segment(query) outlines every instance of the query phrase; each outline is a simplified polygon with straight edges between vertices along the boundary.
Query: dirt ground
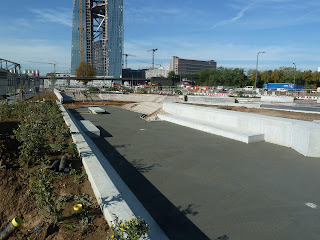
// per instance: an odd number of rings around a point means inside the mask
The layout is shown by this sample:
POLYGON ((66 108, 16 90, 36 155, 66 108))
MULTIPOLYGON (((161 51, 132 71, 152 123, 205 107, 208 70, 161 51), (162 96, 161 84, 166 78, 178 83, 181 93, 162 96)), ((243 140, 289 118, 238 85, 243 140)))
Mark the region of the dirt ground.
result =
MULTIPOLYGON (((15 138, 13 132, 18 126, 18 122, 13 119, 4 122, 0 122, 0 233, 14 217, 21 216, 24 220, 23 225, 14 232, 8 239, 16 240, 53 239, 59 240, 66 239, 91 239, 96 240, 107 239, 109 228, 97 202, 80 160, 72 160, 72 167, 79 172, 75 175, 67 174, 57 175, 54 185, 56 195, 65 196, 71 193, 75 195, 88 194, 92 199, 89 207, 87 207, 88 213, 91 217, 91 221, 84 225, 79 223, 80 219, 73 211, 74 201, 67 204, 63 213, 64 218, 61 219, 56 226, 50 225, 44 221, 41 211, 38 211, 34 199, 27 193, 30 187, 28 175, 40 168, 40 166, 31 168, 23 167, 19 166, 17 160, 19 156, 19 152, 18 148, 20 144, 15 138)), ((48 157, 53 161, 61 158, 63 154, 57 154, 48 157)), ((40 96, 47 98, 56 96, 49 93, 40 96)), ((48 169, 44 171, 52 171, 48 169)))
POLYGON ((307 121, 320 120, 320 114, 306 113, 294 112, 288 111, 274 110, 268 109, 250 108, 242 107, 222 106, 217 106, 201 105, 201 106, 217 108, 227 110, 243 112, 258 114, 276 117, 294 119, 298 120, 307 121))

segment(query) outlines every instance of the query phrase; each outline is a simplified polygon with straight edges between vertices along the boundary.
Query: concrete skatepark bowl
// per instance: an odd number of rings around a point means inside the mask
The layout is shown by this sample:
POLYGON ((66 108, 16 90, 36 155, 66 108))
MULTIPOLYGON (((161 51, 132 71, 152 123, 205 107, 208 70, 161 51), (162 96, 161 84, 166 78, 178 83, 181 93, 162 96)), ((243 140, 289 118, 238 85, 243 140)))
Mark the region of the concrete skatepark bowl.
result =
POLYGON ((320 239, 320 231, 319 227, 320 218, 317 205, 320 205, 320 194, 318 190, 320 159, 306 157, 289 148, 263 142, 247 144, 180 126, 166 122, 147 122, 140 118, 141 114, 132 112, 115 107, 105 106, 107 114, 99 115, 89 113, 87 108, 78 108, 71 111, 78 120, 89 120, 100 129, 101 137, 93 140, 129 187, 157 222, 170 239, 257 239, 261 240, 280 239, 320 239))

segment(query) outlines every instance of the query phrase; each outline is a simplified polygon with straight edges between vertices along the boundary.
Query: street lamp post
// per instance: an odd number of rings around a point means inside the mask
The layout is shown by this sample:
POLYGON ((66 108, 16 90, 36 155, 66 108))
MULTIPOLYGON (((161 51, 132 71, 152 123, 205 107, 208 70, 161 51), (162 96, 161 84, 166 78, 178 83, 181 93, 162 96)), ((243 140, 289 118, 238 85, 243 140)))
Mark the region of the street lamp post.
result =
POLYGON ((295 67, 294 70, 294 92, 296 88, 295 84, 296 72, 296 65, 297 64, 293 63, 295 67))
POLYGON ((255 83, 255 89, 256 87, 257 78, 258 64, 258 57, 260 53, 266 53, 264 51, 262 52, 258 52, 257 57, 256 70, 255 83))

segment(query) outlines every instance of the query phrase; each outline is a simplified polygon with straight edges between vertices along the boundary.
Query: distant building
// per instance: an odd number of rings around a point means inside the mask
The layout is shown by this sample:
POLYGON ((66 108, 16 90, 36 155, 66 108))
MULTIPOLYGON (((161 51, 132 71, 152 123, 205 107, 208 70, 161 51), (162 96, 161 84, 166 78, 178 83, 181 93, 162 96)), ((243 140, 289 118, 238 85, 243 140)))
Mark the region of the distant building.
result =
POLYGON ((166 68, 161 67, 159 68, 153 68, 146 71, 146 79, 148 79, 156 77, 162 77, 167 78, 168 76, 169 71, 170 71, 168 67, 166 68))
POLYGON ((122 72, 122 77, 125 78, 134 79, 132 80, 139 79, 145 79, 146 77, 146 73, 147 69, 143 69, 135 70, 129 68, 127 69, 123 69, 122 72))
POLYGON ((320 72, 320 67, 318 67, 318 72, 320 72))
POLYGON ((75 70, 82 61, 91 63, 96 72, 96 76, 112 76, 118 79, 122 74, 122 63, 123 41, 123 0, 110 0, 106 1, 102 0, 73 0, 73 15, 72 38, 71 71, 71 75, 75 75, 75 70))
POLYGON ((201 71, 203 69, 216 69, 217 65, 217 64, 214 60, 204 61, 192 60, 182 59, 178 57, 175 56, 174 55, 170 61, 170 71, 174 71, 176 75, 185 74, 190 74, 201 71))

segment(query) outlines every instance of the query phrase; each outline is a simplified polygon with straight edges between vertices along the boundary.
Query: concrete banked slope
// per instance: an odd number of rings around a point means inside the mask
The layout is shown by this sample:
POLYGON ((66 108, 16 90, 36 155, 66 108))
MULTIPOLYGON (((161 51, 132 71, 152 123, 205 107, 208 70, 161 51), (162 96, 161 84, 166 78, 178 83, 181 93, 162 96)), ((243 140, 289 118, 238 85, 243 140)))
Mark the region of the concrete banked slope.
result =
POLYGON ((248 140, 251 134, 256 134, 256 137, 251 141, 247 141, 247 143, 253 142, 261 140, 261 134, 264 135, 264 141, 284 146, 289 147, 306 156, 311 157, 320 157, 320 125, 310 122, 254 114, 204 107, 195 106, 177 103, 163 103, 163 110, 170 115, 157 115, 161 119, 185 126, 208 132, 218 135, 241 141, 239 137, 243 132, 248 134, 248 140), (226 134, 219 134, 222 132, 226 132, 226 134), (215 134, 213 129, 217 129, 215 134))

